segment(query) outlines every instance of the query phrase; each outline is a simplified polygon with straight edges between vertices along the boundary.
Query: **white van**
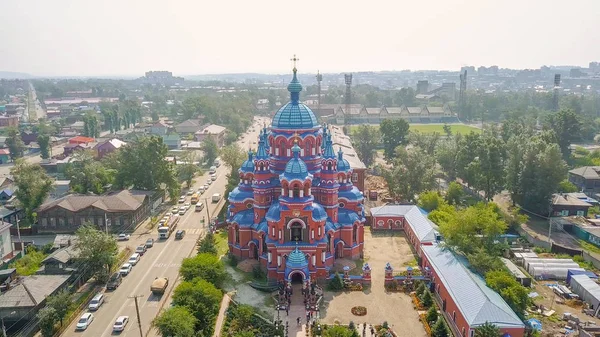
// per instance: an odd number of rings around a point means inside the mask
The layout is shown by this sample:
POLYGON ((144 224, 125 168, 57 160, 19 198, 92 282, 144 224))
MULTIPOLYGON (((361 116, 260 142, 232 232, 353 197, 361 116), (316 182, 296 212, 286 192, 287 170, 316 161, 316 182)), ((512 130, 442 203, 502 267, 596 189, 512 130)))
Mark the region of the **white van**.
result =
POLYGON ((212 195, 212 202, 215 203, 219 202, 221 198, 221 197, 220 193, 216 193, 212 195))
POLYGON ((200 202, 196 204, 195 207, 195 212, 199 212, 203 210, 204 206, 203 203, 200 202))
POLYGON ((99 307, 103 304, 104 300, 104 295, 102 294, 98 294, 91 300, 89 305, 88 308, 90 311, 94 311, 99 309, 99 307))

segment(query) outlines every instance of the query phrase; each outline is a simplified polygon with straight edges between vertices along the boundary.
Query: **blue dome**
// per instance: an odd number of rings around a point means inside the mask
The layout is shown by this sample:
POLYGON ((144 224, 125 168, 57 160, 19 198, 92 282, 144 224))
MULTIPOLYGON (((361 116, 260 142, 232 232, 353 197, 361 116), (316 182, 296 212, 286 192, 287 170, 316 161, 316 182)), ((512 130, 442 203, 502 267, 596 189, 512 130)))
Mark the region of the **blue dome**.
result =
POLYGON ((351 170, 351 167, 349 163, 346 159, 343 158, 343 153, 340 147, 338 154, 338 158, 337 167, 338 172, 347 172, 351 170))
POLYGON ((356 212, 345 209, 339 209, 338 218, 338 222, 342 225, 350 226, 354 224, 355 221, 360 221, 360 218, 356 212))
POLYGON ((240 169, 243 172, 252 172, 254 171, 254 167, 253 152, 250 150, 248 153, 248 158, 242 165, 240 169))
POLYGON ((306 165, 303 160, 299 158, 300 149, 297 144, 293 146, 292 151, 294 153, 294 157, 287 163, 283 175, 282 173, 283 178, 289 180, 298 179, 303 180, 310 176, 306 165))
POLYGON ((276 203, 275 203, 270 206, 270 207, 265 217, 268 221, 279 221, 281 218, 281 209, 280 204, 276 203))
POLYGON ((312 216, 313 220, 318 221, 326 220, 328 216, 326 212, 322 206, 320 204, 316 203, 311 203, 313 204, 308 206, 303 210, 308 210, 312 209, 312 216))
POLYGON ((234 216, 231 221, 236 223, 240 225, 241 226, 248 226, 253 224, 254 216, 254 210, 251 209, 247 210, 241 211, 234 215, 234 216))
POLYGON ((290 93, 290 102, 281 107, 274 116, 272 122, 272 127, 279 129, 310 129, 318 126, 317 120, 313 112, 305 105, 299 102, 299 94, 302 90, 302 86, 299 82, 296 76, 296 70, 294 67, 294 73, 292 81, 288 84, 288 90, 290 93))
POLYGON ((249 199, 253 199, 253 192, 244 190, 240 190, 237 186, 233 191, 230 192, 228 196, 228 200, 231 202, 242 202, 245 200, 249 199))
POLYGON ((301 268, 309 265, 305 255, 296 246, 296 249, 290 253, 290 254, 287 259, 286 266, 289 268, 301 268))

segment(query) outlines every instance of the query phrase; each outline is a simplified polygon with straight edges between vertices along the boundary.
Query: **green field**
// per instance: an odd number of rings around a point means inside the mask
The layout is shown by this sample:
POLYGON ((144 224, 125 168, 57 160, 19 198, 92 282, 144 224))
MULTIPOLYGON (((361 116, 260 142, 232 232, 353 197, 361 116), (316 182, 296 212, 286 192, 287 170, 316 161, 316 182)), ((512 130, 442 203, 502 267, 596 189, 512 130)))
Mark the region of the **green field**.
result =
MULTIPOLYGON (((443 135, 445 133, 443 129, 444 124, 410 124, 409 131, 417 131, 424 134, 431 134, 436 132, 443 135)), ((475 127, 462 124, 448 124, 451 128, 452 134, 467 134, 471 132, 481 133, 481 129, 475 127)), ((352 131, 356 130, 359 126, 354 125, 350 127, 352 131)), ((372 126, 377 126, 376 124, 372 126)))

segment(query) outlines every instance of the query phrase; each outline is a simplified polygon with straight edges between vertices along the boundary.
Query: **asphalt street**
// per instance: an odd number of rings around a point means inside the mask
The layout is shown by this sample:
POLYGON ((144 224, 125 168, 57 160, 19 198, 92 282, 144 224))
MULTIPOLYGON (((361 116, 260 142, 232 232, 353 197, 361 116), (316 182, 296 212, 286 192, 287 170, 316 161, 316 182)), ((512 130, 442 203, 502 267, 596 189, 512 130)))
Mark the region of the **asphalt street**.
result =
MULTIPOLYGON (((195 212, 193 206, 182 216, 176 229, 186 229, 186 236, 181 240, 174 240, 174 233, 168 240, 158 241, 156 228, 149 231, 143 226, 139 227, 129 241, 119 243, 134 248, 143 243, 149 238, 155 238, 155 245, 146 252, 138 263, 115 291, 106 291, 106 301, 94 314, 94 320, 86 330, 81 332, 75 330, 77 319, 73 321, 62 336, 95 337, 108 336, 113 335, 112 327, 118 316, 128 316, 130 321, 124 331, 118 334, 122 336, 140 336, 133 296, 138 296, 138 302, 140 313, 143 336, 155 336, 156 334, 151 328, 151 321, 160 312, 161 308, 169 306, 170 300, 170 295, 176 284, 179 268, 183 259, 194 253, 196 240, 203 235, 207 229, 207 214, 206 209, 201 212, 195 212), (150 291, 150 286, 155 277, 169 277, 169 284, 164 295, 155 297, 150 291), (203 217, 205 221, 201 223, 203 217)), ((214 193, 219 193, 223 194, 226 186, 228 169, 224 164, 217 169, 217 178, 202 195, 201 198, 208 198, 208 206, 211 216, 216 215, 217 207, 222 207, 226 202, 213 203, 209 200, 214 193)), ((250 131, 237 143, 240 147, 245 148, 257 139, 260 128, 252 126, 250 131)), ((196 190, 210 178, 207 173, 200 177, 196 177, 193 188, 196 190)), ((189 202, 189 195, 185 200, 189 202)))

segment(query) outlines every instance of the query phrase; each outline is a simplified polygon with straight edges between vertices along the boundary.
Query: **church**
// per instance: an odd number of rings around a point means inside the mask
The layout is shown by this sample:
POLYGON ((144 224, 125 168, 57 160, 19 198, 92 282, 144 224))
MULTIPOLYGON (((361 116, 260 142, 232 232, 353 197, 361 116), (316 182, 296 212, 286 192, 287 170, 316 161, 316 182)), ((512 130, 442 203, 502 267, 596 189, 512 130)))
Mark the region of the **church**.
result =
POLYGON ((364 241, 364 215, 363 194, 351 181, 353 170, 341 149, 335 152, 329 130, 319 124, 313 112, 304 104, 300 102, 301 85, 297 78, 297 70, 294 64, 293 77, 287 88, 290 93, 290 101, 279 109, 274 116, 270 128, 264 127, 260 134, 256 153, 249 151, 247 159, 238 171, 240 183, 228 196, 228 240, 230 253, 240 259, 256 259, 267 273, 269 279, 290 282, 304 282, 327 278, 336 259, 358 259, 363 257, 364 241))

